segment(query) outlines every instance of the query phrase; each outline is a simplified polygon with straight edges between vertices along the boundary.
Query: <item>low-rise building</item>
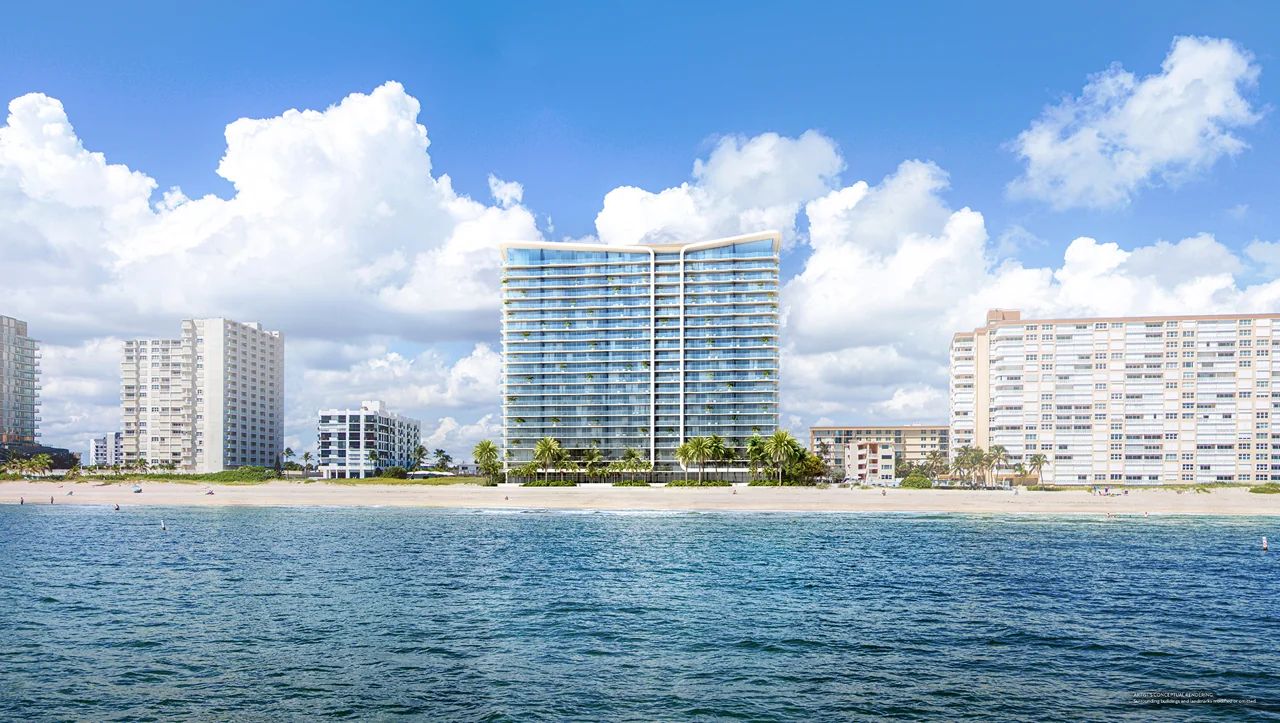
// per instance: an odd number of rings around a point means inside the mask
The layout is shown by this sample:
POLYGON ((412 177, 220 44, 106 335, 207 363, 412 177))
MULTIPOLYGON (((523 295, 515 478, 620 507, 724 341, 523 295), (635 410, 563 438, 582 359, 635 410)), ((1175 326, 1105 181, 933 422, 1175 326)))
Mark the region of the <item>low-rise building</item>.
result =
POLYGON ((363 401, 359 409, 329 409, 320 411, 318 427, 318 468, 324 479, 364 478, 374 476, 378 470, 394 466, 410 469, 415 465, 414 451, 421 444, 420 421, 389 412, 382 401, 363 401))
POLYGON ((838 470, 846 467, 846 449, 848 445, 864 442, 891 444, 905 464, 922 464, 927 462, 931 453, 938 452, 945 457, 948 453, 950 435, 948 425, 937 425, 914 424, 901 425, 815 426, 810 429, 810 450, 822 458, 830 468, 838 470))

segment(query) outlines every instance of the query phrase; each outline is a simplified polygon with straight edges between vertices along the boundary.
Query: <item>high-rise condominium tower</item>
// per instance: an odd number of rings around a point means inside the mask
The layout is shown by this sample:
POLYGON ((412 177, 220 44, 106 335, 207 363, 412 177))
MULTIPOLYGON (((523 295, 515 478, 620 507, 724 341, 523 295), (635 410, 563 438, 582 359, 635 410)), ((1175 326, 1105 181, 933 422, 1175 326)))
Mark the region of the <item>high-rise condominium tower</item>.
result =
POLYGON ((597 446, 607 460, 620 458, 627 449, 635 449, 658 470, 676 470, 675 449, 689 437, 720 435, 741 454, 746 439, 756 432, 767 436, 778 423, 778 273, 780 237, 774 232, 704 242, 626 246, 538 242, 505 244, 503 250, 504 437, 508 469, 531 460, 534 446, 541 437, 553 437, 574 454, 597 446))
POLYGON ((1273 467, 1271 415, 1274 409, 1271 352, 1280 345, 1280 314, 1263 314, 1024 320, 1018 311, 992 310, 984 327, 954 335, 951 347, 951 454, 966 446, 1004 446, 1012 464, 1039 454, 1047 458, 1043 480, 1060 484, 1131 483, 1136 484, 1235 482, 1280 479, 1280 459, 1273 467))
POLYGON ((145 339, 125 341, 121 367, 122 377, 123 455, 127 463, 141 458, 154 465, 172 465, 181 470, 210 472, 243 466, 277 466, 283 449, 283 339, 279 331, 265 331, 261 325, 217 318, 184 320, 180 339, 145 339))
POLYGON ((0 316, 0 444, 35 444, 38 434, 37 426, 39 405, 38 387, 39 367, 39 343, 28 336, 27 323, 7 316, 0 316))

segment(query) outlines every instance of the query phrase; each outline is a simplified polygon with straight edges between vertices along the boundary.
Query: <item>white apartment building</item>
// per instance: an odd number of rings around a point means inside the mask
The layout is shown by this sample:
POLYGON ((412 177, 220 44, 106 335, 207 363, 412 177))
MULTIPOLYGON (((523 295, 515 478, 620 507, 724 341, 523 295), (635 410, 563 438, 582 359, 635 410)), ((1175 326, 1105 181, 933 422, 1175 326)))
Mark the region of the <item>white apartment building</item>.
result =
POLYGON ((144 339, 125 341, 121 365, 122 451, 125 463, 141 458, 154 465, 170 465, 184 471, 215 472, 242 466, 278 466, 283 447, 283 338, 279 331, 265 331, 259 323, 242 323, 220 318, 183 320, 181 339, 144 339))
POLYGON ((1050 460, 1042 472, 1045 483, 1068 484, 1128 483, 1143 484, 1246 482, 1280 479, 1280 463, 1272 465, 1272 350, 1280 345, 1280 314, 1172 316, 1023 320, 1019 311, 992 310, 984 327, 954 335, 951 347, 951 455, 963 446, 1004 446, 1013 464, 1040 453, 1050 460))
POLYGON ((893 443, 861 441, 846 444, 844 453, 845 465, 845 480, 866 484, 891 484, 895 478, 895 464, 896 452, 893 443))
POLYGON ((83 464, 87 466, 106 467, 123 463, 123 434, 119 431, 99 437, 90 439, 85 459, 83 464))
POLYGON ((377 470, 395 466, 412 469, 414 462, 413 451, 421 444, 420 421, 389 412, 382 401, 362 401, 359 409, 332 409, 320 411, 318 427, 318 468, 325 479, 363 478, 373 476, 377 470))

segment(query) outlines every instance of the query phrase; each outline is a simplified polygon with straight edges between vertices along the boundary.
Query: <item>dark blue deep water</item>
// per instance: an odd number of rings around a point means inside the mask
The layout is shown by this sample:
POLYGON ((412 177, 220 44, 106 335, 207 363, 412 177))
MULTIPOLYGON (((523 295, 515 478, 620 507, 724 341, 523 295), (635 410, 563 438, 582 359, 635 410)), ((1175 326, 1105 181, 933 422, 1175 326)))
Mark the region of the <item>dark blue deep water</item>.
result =
POLYGON ((267 720, 319 718, 465 720, 843 720, 854 719, 1025 720, 1276 719, 1280 697, 1280 552, 1260 553, 1261 534, 1280 542, 1280 520, 1124 519, 842 514, 679 514, 498 513, 371 509, 110 509, 69 506, 0 506, 0 719, 267 720), (1254 702, 1190 702, 1208 694, 1254 702))

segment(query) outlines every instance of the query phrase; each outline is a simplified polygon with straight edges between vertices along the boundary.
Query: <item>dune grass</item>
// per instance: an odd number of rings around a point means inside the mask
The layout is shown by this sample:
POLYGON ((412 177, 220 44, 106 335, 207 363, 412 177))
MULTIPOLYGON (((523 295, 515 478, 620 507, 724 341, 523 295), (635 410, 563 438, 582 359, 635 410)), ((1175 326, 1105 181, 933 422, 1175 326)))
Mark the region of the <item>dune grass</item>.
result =
POLYGON ((476 476, 450 476, 448 477, 434 477, 419 479, 388 478, 380 477, 369 478, 316 480, 321 483, 348 486, 376 485, 395 486, 435 486, 468 485, 491 486, 492 484, 488 478, 476 476))

